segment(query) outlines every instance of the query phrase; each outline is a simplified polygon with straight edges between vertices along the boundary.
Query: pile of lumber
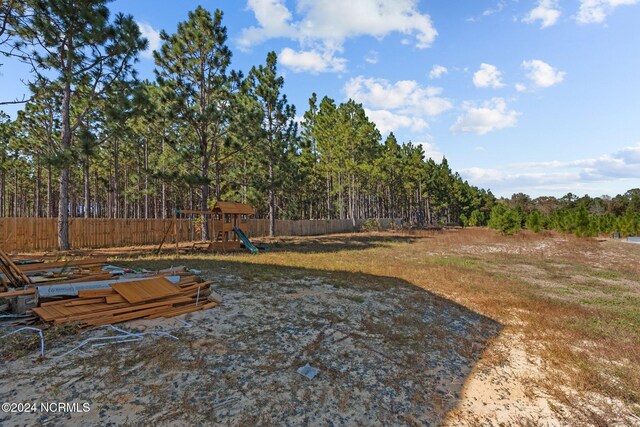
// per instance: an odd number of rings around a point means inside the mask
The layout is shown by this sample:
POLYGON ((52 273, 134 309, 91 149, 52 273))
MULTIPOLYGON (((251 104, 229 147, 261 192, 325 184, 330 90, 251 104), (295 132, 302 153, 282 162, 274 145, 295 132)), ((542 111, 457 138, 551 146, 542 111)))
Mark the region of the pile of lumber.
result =
POLYGON ((70 283, 90 281, 105 280, 113 277, 115 275, 110 271, 104 270, 107 260, 102 258, 91 258, 83 260, 32 263, 17 266, 25 275, 29 277, 30 282, 40 286, 49 284, 70 283))
POLYGON ((109 288, 103 289, 80 290, 77 297, 41 303, 39 307, 35 308, 31 311, 44 321, 56 323, 78 322, 86 326, 95 326, 116 323, 136 319, 146 318, 171 317, 199 310, 203 310, 215 307, 217 302, 210 302, 207 298, 211 292, 209 288, 212 282, 203 280, 197 276, 184 274, 178 277, 177 283, 173 283, 165 276, 145 277, 138 280, 110 284, 109 288))
POLYGON ((2 284, 2 288, 7 289, 9 284, 14 287, 26 286, 31 283, 30 279, 24 273, 22 269, 20 269, 6 253, 0 249, 0 271, 3 275, 1 283, 2 284))

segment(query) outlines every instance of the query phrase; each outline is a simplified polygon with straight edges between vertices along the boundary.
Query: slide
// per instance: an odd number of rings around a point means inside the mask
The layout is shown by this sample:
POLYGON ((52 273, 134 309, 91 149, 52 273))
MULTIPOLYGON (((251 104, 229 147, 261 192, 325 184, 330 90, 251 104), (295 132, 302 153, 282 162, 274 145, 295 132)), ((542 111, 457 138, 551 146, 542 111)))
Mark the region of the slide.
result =
POLYGON ((252 254, 254 254, 258 253, 258 248, 255 247, 250 241, 241 229, 234 227, 233 230, 240 239, 245 246, 246 248, 250 250, 252 254))

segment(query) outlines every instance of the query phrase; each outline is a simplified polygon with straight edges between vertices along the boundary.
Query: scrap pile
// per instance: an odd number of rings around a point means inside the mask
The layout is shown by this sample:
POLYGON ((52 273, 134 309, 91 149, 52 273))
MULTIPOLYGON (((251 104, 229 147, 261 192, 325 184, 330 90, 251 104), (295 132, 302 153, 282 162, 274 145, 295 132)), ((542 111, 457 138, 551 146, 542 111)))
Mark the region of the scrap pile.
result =
POLYGON ((78 290, 78 297, 42 303, 40 307, 34 308, 33 312, 46 322, 62 323, 76 321, 84 325, 99 325, 112 324, 129 320, 144 318, 171 317, 199 310, 203 310, 215 307, 218 303, 206 301, 210 291, 211 281, 202 281, 199 277, 192 275, 182 276, 159 276, 130 281, 117 282, 104 289, 78 290), (170 279, 178 280, 175 284, 170 279))
POLYGON ((105 264, 107 259, 88 259, 76 261, 50 262, 27 260, 13 260, 0 250, 0 278, 8 291, 0 292, 0 297, 10 300, 14 314, 34 314, 45 322, 61 323, 77 321, 83 325, 102 325, 143 318, 169 317, 214 307, 221 299, 210 289, 211 281, 205 281, 184 267, 179 267, 153 272, 142 270, 135 271, 105 264))

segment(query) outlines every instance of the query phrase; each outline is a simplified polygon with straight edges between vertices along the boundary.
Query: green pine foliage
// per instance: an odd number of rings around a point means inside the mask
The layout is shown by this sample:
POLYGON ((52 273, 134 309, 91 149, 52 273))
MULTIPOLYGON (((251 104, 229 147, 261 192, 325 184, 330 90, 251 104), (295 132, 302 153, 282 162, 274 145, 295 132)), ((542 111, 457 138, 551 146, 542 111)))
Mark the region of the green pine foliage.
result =
POLYGON ((527 217, 525 223, 526 228, 538 234, 544 227, 543 221, 543 217, 538 210, 533 210, 527 217))
POLYGON ((611 198, 606 196, 593 198, 586 196, 580 198, 570 193, 559 199, 551 197, 542 197, 532 200, 527 196, 522 194, 516 194, 509 200, 501 200, 500 207, 493 210, 489 222, 489 226, 509 234, 504 230, 513 231, 506 223, 505 217, 509 211, 520 212, 525 218, 524 226, 529 230, 539 232, 544 229, 554 230, 564 233, 571 233, 579 237, 590 237, 614 233, 619 233, 624 236, 636 236, 640 234, 640 189, 632 189, 621 195, 611 198))
POLYGON ((499 231, 506 235, 510 235, 514 234, 522 228, 522 219, 521 214, 518 209, 508 207, 501 204, 496 204, 492 210, 488 223, 488 227, 499 231))

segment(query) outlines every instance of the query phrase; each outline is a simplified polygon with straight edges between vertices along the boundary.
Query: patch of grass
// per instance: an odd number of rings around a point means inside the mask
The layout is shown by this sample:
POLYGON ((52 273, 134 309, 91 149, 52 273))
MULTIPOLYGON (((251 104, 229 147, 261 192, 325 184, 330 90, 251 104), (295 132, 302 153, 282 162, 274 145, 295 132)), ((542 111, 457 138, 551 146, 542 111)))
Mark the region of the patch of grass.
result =
MULTIPOLYGON (((4 339, 0 343, 0 359, 5 361, 17 359, 25 356, 31 353, 37 353, 38 355, 41 346, 39 334, 34 331, 25 330, 12 335, 4 339)), ((77 323, 69 323, 61 325, 54 325, 43 330, 43 334, 45 343, 45 351, 52 344, 68 336, 76 336, 79 332, 80 328, 77 323)), ((4 331, 0 335, 4 335, 4 331)))
POLYGON ((593 277, 607 279, 612 279, 612 280, 624 278, 625 275, 623 273, 614 271, 606 270, 591 270, 587 272, 588 275, 593 277))
POLYGON ((429 263, 433 265, 462 268, 473 269, 478 269, 483 267, 483 263, 480 261, 472 258, 459 256, 430 256, 426 258, 429 263))

